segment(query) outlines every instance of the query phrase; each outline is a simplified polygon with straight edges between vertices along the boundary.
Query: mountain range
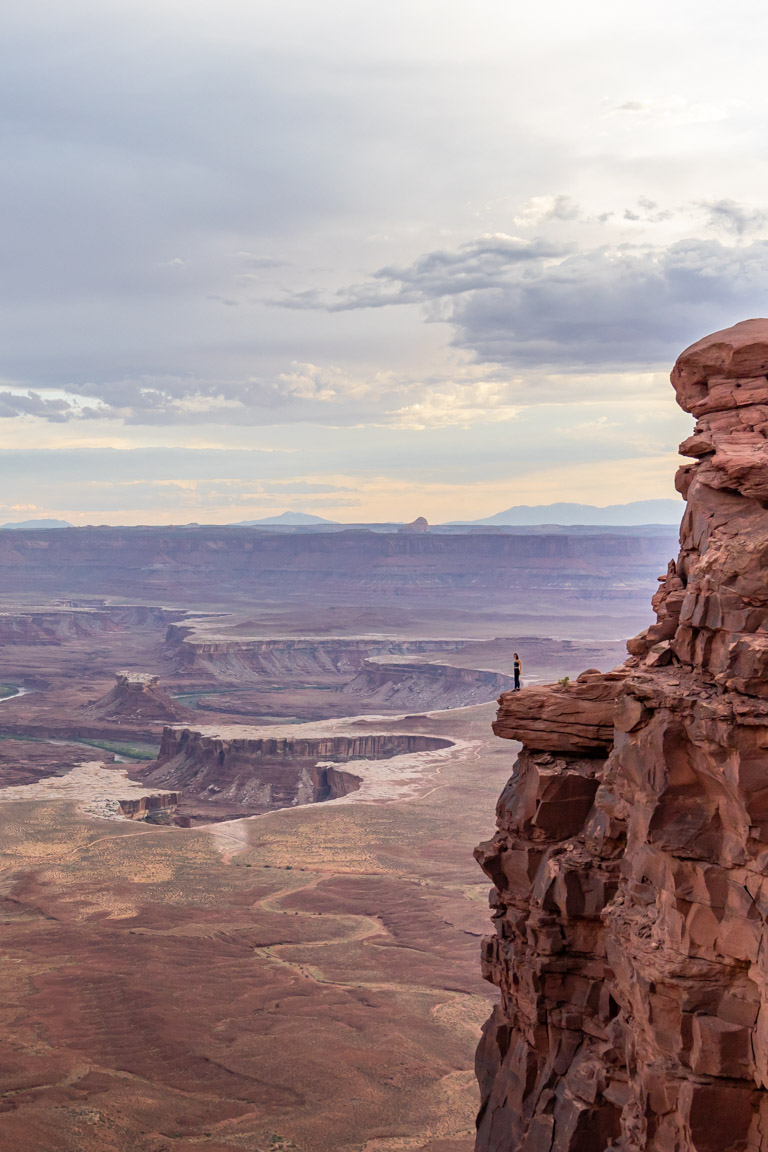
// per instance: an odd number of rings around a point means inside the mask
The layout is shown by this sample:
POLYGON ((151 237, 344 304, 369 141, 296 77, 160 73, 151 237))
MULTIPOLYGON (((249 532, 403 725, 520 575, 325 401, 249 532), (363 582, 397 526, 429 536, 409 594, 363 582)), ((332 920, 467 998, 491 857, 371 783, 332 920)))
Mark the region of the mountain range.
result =
POLYGON ((286 511, 282 513, 257 520, 250 520, 237 522, 237 526, 270 525, 268 524, 296 526, 319 524, 335 524, 336 522, 316 515, 298 512, 286 511))
POLYGON ((54 519, 36 519, 19 522, 12 522, 0 524, 0 530, 35 530, 73 527, 66 521, 54 519))
MULTIPOLYGON (((679 499, 653 499, 603 506, 566 502, 559 502, 543 505, 518 505, 482 519, 452 521, 442 527, 482 526, 497 527, 573 526, 607 526, 678 525, 681 518, 684 503, 679 499)), ((306 527, 327 525, 337 527, 347 526, 320 516, 301 512, 286 511, 280 514, 258 519, 237 522, 235 526, 269 526, 306 527)), ((39 519, 0 524, 0 530, 36 530, 73 527, 67 521, 55 519, 39 519)), ((391 528, 397 528, 400 522, 392 522, 391 528)))
POLYGON ((644 500, 621 504, 615 504, 602 507, 584 504, 564 502, 533 506, 526 505, 514 506, 488 517, 470 521, 455 521, 451 523, 496 526, 514 526, 557 525, 634 526, 644 524, 679 524, 684 507, 682 500, 672 498, 644 500))

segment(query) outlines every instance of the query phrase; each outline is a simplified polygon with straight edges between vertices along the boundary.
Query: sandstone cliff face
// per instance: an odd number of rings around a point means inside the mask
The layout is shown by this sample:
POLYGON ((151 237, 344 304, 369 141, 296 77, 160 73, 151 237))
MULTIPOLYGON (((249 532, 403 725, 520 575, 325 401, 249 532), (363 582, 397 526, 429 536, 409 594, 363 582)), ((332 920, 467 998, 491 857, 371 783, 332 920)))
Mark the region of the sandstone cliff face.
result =
POLYGON ((653 601, 657 622, 629 643, 630 659, 608 676, 589 671, 570 684, 503 695, 495 732, 525 745, 498 805, 498 833, 476 853, 491 880, 496 934, 484 940, 483 971, 501 990, 501 1002, 486 1026, 477 1061, 483 1101, 478 1123, 477 1152, 637 1152, 757 1152, 768 1147, 768 463, 768 320, 751 320, 698 342, 681 355, 671 377, 680 404, 697 418, 696 430, 680 449, 698 462, 681 467, 676 483, 687 501, 678 560, 670 564, 653 601))
POLYGON ((226 727, 165 727, 157 760, 138 770, 144 781, 180 790, 182 806, 186 811, 207 811, 213 817, 225 810, 227 815, 260 813, 297 804, 315 803, 347 795, 360 787, 361 779, 354 769, 354 761, 387 759, 406 754, 449 748, 451 740, 411 733, 370 732, 354 734, 317 731, 317 726, 302 725, 262 728, 235 725, 226 727), (334 765, 353 762, 353 766, 345 770, 334 765))
POLYGON ((177 792, 166 792, 117 801, 122 815, 129 819, 136 820, 150 820, 172 816, 178 804, 179 797, 177 792))

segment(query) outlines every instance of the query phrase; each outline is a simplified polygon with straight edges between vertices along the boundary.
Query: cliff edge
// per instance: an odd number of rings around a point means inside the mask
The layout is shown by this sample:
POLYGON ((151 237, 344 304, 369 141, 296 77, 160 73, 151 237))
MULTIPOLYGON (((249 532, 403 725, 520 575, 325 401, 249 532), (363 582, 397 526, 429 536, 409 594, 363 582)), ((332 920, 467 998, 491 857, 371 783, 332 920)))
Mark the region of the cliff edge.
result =
POLYGON ((496 933, 483 941, 483 974, 501 989, 501 1002, 486 1025, 476 1060, 482 1099, 476 1152, 757 1152, 768 1148, 768 322, 757 318, 708 337, 683 352, 671 374, 678 401, 698 422, 680 452, 696 461, 680 467, 675 484, 686 500, 678 560, 671 562, 653 599, 657 623, 628 643, 629 660, 610 674, 586 671, 575 682, 502 694, 495 732, 524 746, 497 807, 498 833, 475 853, 494 886, 491 897, 496 933))

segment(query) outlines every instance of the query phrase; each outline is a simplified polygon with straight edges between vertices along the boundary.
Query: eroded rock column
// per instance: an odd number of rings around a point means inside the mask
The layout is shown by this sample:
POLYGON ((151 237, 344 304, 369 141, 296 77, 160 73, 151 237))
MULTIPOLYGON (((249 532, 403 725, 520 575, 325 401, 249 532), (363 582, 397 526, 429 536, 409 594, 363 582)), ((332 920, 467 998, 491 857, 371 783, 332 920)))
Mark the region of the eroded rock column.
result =
POLYGON ((640 1152, 754 1152, 768 1148, 768 543, 768 320, 751 320, 698 342, 681 355, 671 376, 679 402, 698 422, 680 452, 696 461, 678 470, 677 485, 687 502, 678 559, 671 563, 653 600, 657 623, 628 644, 630 659, 612 674, 584 673, 575 683, 502 695, 495 732, 525 745, 498 805, 498 833, 476 853, 491 880, 495 934, 484 941, 483 971, 501 990, 501 1003, 486 1026, 477 1059, 483 1102, 478 1124, 477 1152, 640 1152))

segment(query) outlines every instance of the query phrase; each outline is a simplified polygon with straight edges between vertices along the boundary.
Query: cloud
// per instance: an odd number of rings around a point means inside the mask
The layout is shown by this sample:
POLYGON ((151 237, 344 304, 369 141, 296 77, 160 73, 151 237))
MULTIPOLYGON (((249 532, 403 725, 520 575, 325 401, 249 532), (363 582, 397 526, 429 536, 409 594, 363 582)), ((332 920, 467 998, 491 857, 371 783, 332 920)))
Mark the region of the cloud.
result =
POLYGON ((768 241, 759 241, 746 248, 727 247, 714 241, 688 240, 662 248, 618 249, 604 247, 581 252, 552 265, 540 262, 526 276, 512 276, 507 283, 464 296, 453 309, 450 318, 455 330, 454 344, 472 351, 479 359, 518 366, 588 366, 594 369, 666 364, 678 354, 681 343, 749 315, 768 289, 768 241))
POLYGON ((0 419, 27 416, 37 417, 50 422, 63 423, 82 414, 82 410, 71 400, 61 397, 47 398, 39 393, 31 391, 24 393, 12 391, 0 391, 0 419))
POLYGON ((520 227, 534 227, 551 220, 572 221, 582 218, 582 211, 580 207, 571 197, 564 195, 546 195, 534 197, 527 201, 513 218, 513 222, 520 227))
POLYGON ((43 395, 14 392, 0 393, 0 418, 35 418, 55 423, 115 420, 127 426, 232 424, 246 425, 307 423, 314 420, 328 426, 376 424, 407 428, 439 427, 460 424, 466 427, 492 419, 512 419, 517 409, 510 395, 521 383, 491 368, 473 366, 457 360, 442 371, 414 378, 405 372, 377 371, 365 374, 346 371, 339 366, 294 362, 273 381, 237 381, 210 383, 182 378, 146 379, 87 386, 94 395, 86 397, 57 392, 48 399, 43 395))
POLYGON ((419 400, 392 411, 390 415, 395 426, 406 429, 418 430, 457 427, 468 428, 479 424, 507 422, 515 419, 519 413, 519 407, 509 403, 511 389, 508 383, 488 381, 427 390, 419 400))
POLYGON ((740 236, 762 230, 768 222, 768 212, 761 209, 751 209, 731 199, 720 199, 718 200, 702 201, 700 206, 707 212, 707 221, 710 227, 722 229, 727 232, 740 236))
POLYGON ((463 245, 455 251, 437 250, 426 254, 409 266, 386 266, 373 273, 372 281, 340 289, 330 299, 313 290, 290 294, 274 302, 284 307, 295 309, 322 309, 329 312, 336 312, 380 307, 390 304, 423 303, 426 298, 435 299, 486 289, 507 280, 511 270, 563 257, 574 245, 553 242, 540 238, 529 240, 503 234, 488 234, 463 245))
POLYGON ((756 240, 747 245, 725 245, 716 240, 686 239, 661 248, 648 245, 602 246, 576 251, 541 240, 526 241, 506 236, 484 236, 455 250, 435 250, 406 267, 383 267, 367 282, 341 291, 331 298, 287 302, 289 307, 319 307, 331 312, 343 309, 379 308, 397 304, 422 304, 428 319, 450 323, 454 331, 453 346, 469 351, 480 362, 541 370, 569 366, 603 371, 612 367, 648 366, 668 362, 679 351, 681 340, 734 322, 755 311, 755 305, 768 291, 768 240, 756 240))
MULTIPOLYGON (((25 391, 15 387, 0 391, 0 418, 37 419, 52 423, 116 420, 128 426, 234 425, 251 426, 314 422, 326 426, 386 424, 402 428, 470 426, 494 419, 512 420, 522 404, 549 402, 562 396, 566 374, 594 374, 583 395, 606 393, 612 386, 606 372, 649 371, 668 364, 688 341, 760 310, 755 304, 768 292, 768 239, 726 244, 716 239, 691 238, 663 245, 632 243, 578 247, 575 243, 494 233, 458 246, 430 250, 408 264, 385 264, 364 281, 325 295, 314 290, 286 298, 285 309, 347 315, 403 306, 430 322, 448 325, 454 354, 428 371, 367 369, 297 360, 274 374, 215 380, 193 375, 148 375, 80 384, 77 395, 61 389, 25 391)), ((733 229, 751 227, 759 214, 734 202, 706 203, 706 208, 733 229)), ((665 220, 668 212, 652 200, 640 198, 637 206, 651 219, 665 220)))
POLYGON ((624 219, 632 222, 659 223, 669 221, 675 214, 674 210, 667 209, 661 209, 656 202, 646 197, 640 197, 637 202, 635 210, 626 208, 623 215, 624 219))

